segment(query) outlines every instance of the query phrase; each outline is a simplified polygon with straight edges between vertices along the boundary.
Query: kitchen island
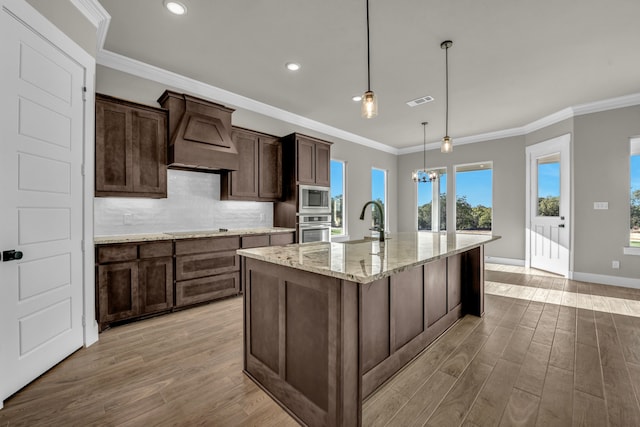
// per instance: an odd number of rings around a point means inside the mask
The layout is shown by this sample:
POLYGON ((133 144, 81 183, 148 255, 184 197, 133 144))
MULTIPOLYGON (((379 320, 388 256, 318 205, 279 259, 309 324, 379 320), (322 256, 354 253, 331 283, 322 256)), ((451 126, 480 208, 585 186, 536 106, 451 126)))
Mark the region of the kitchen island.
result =
POLYGON ((362 419, 362 401, 465 314, 482 316, 484 309, 484 244, 500 238, 496 236, 453 233, 414 232, 393 234, 387 241, 365 240, 340 243, 313 243, 240 250, 244 301, 244 372, 303 424, 314 426, 360 426, 362 419))

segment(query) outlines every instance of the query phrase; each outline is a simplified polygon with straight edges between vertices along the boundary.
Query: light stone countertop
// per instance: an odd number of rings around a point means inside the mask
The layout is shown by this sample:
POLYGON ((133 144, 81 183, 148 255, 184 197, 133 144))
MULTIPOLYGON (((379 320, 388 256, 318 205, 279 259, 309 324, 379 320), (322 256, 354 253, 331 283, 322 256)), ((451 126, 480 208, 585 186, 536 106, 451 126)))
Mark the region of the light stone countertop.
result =
POLYGON ((347 242, 324 242, 286 245, 286 246, 243 249, 236 251, 239 255, 276 264, 346 280, 362 283, 368 283, 424 263, 471 249, 499 239, 499 236, 457 233, 406 232, 393 234, 382 245, 379 241, 367 239, 347 242))
POLYGON ((120 235, 94 236, 94 244, 130 243, 169 240, 175 240, 197 238, 232 236, 240 236, 266 234, 273 234, 295 232, 294 228, 272 227, 264 227, 263 228, 229 229, 228 231, 210 230, 178 231, 159 233, 153 233, 120 235))

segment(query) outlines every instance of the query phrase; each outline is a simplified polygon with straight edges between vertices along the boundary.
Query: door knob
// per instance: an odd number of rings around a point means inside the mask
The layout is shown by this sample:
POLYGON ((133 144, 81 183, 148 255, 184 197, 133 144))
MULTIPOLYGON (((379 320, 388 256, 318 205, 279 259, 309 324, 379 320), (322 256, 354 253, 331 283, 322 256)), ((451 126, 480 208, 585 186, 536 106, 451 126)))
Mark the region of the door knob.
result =
POLYGON ((565 224, 559 224, 559 228, 565 228, 565 224))
POLYGON ((2 261, 6 262, 7 261, 23 259, 23 253, 20 251, 12 250, 2 251, 2 261))

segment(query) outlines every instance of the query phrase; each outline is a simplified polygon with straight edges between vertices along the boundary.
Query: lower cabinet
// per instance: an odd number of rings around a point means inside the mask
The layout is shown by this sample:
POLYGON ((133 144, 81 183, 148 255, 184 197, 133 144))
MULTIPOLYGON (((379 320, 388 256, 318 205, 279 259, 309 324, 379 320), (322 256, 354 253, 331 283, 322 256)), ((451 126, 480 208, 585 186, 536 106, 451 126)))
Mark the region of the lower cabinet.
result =
POLYGON ((97 310, 98 322, 101 330, 111 323, 143 316, 158 312, 170 310, 173 306, 173 242, 160 242, 154 243, 101 245, 96 248, 97 271, 97 310))
POLYGON ((171 241, 104 244, 96 246, 96 309, 100 331, 113 323, 130 320, 231 296, 241 293, 240 266, 236 249, 266 246, 284 245, 294 242, 294 232, 284 232, 253 235, 198 238, 171 241))

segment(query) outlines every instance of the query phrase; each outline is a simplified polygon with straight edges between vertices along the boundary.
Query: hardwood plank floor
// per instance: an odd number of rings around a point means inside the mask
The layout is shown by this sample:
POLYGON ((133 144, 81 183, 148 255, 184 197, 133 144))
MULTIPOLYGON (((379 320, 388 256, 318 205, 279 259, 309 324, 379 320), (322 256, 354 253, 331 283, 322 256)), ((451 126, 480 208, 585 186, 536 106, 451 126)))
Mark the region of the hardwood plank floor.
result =
MULTIPOLYGON (((522 268, 487 264, 484 318, 466 316, 364 402, 363 426, 463 425, 467 426, 640 425, 640 290, 577 282, 522 268)), ((101 334, 99 343, 77 352, 6 401, 0 413, 0 426, 159 426, 172 425, 251 426, 294 426, 296 422, 242 373, 242 298, 234 298, 207 305, 110 329, 101 334)))

